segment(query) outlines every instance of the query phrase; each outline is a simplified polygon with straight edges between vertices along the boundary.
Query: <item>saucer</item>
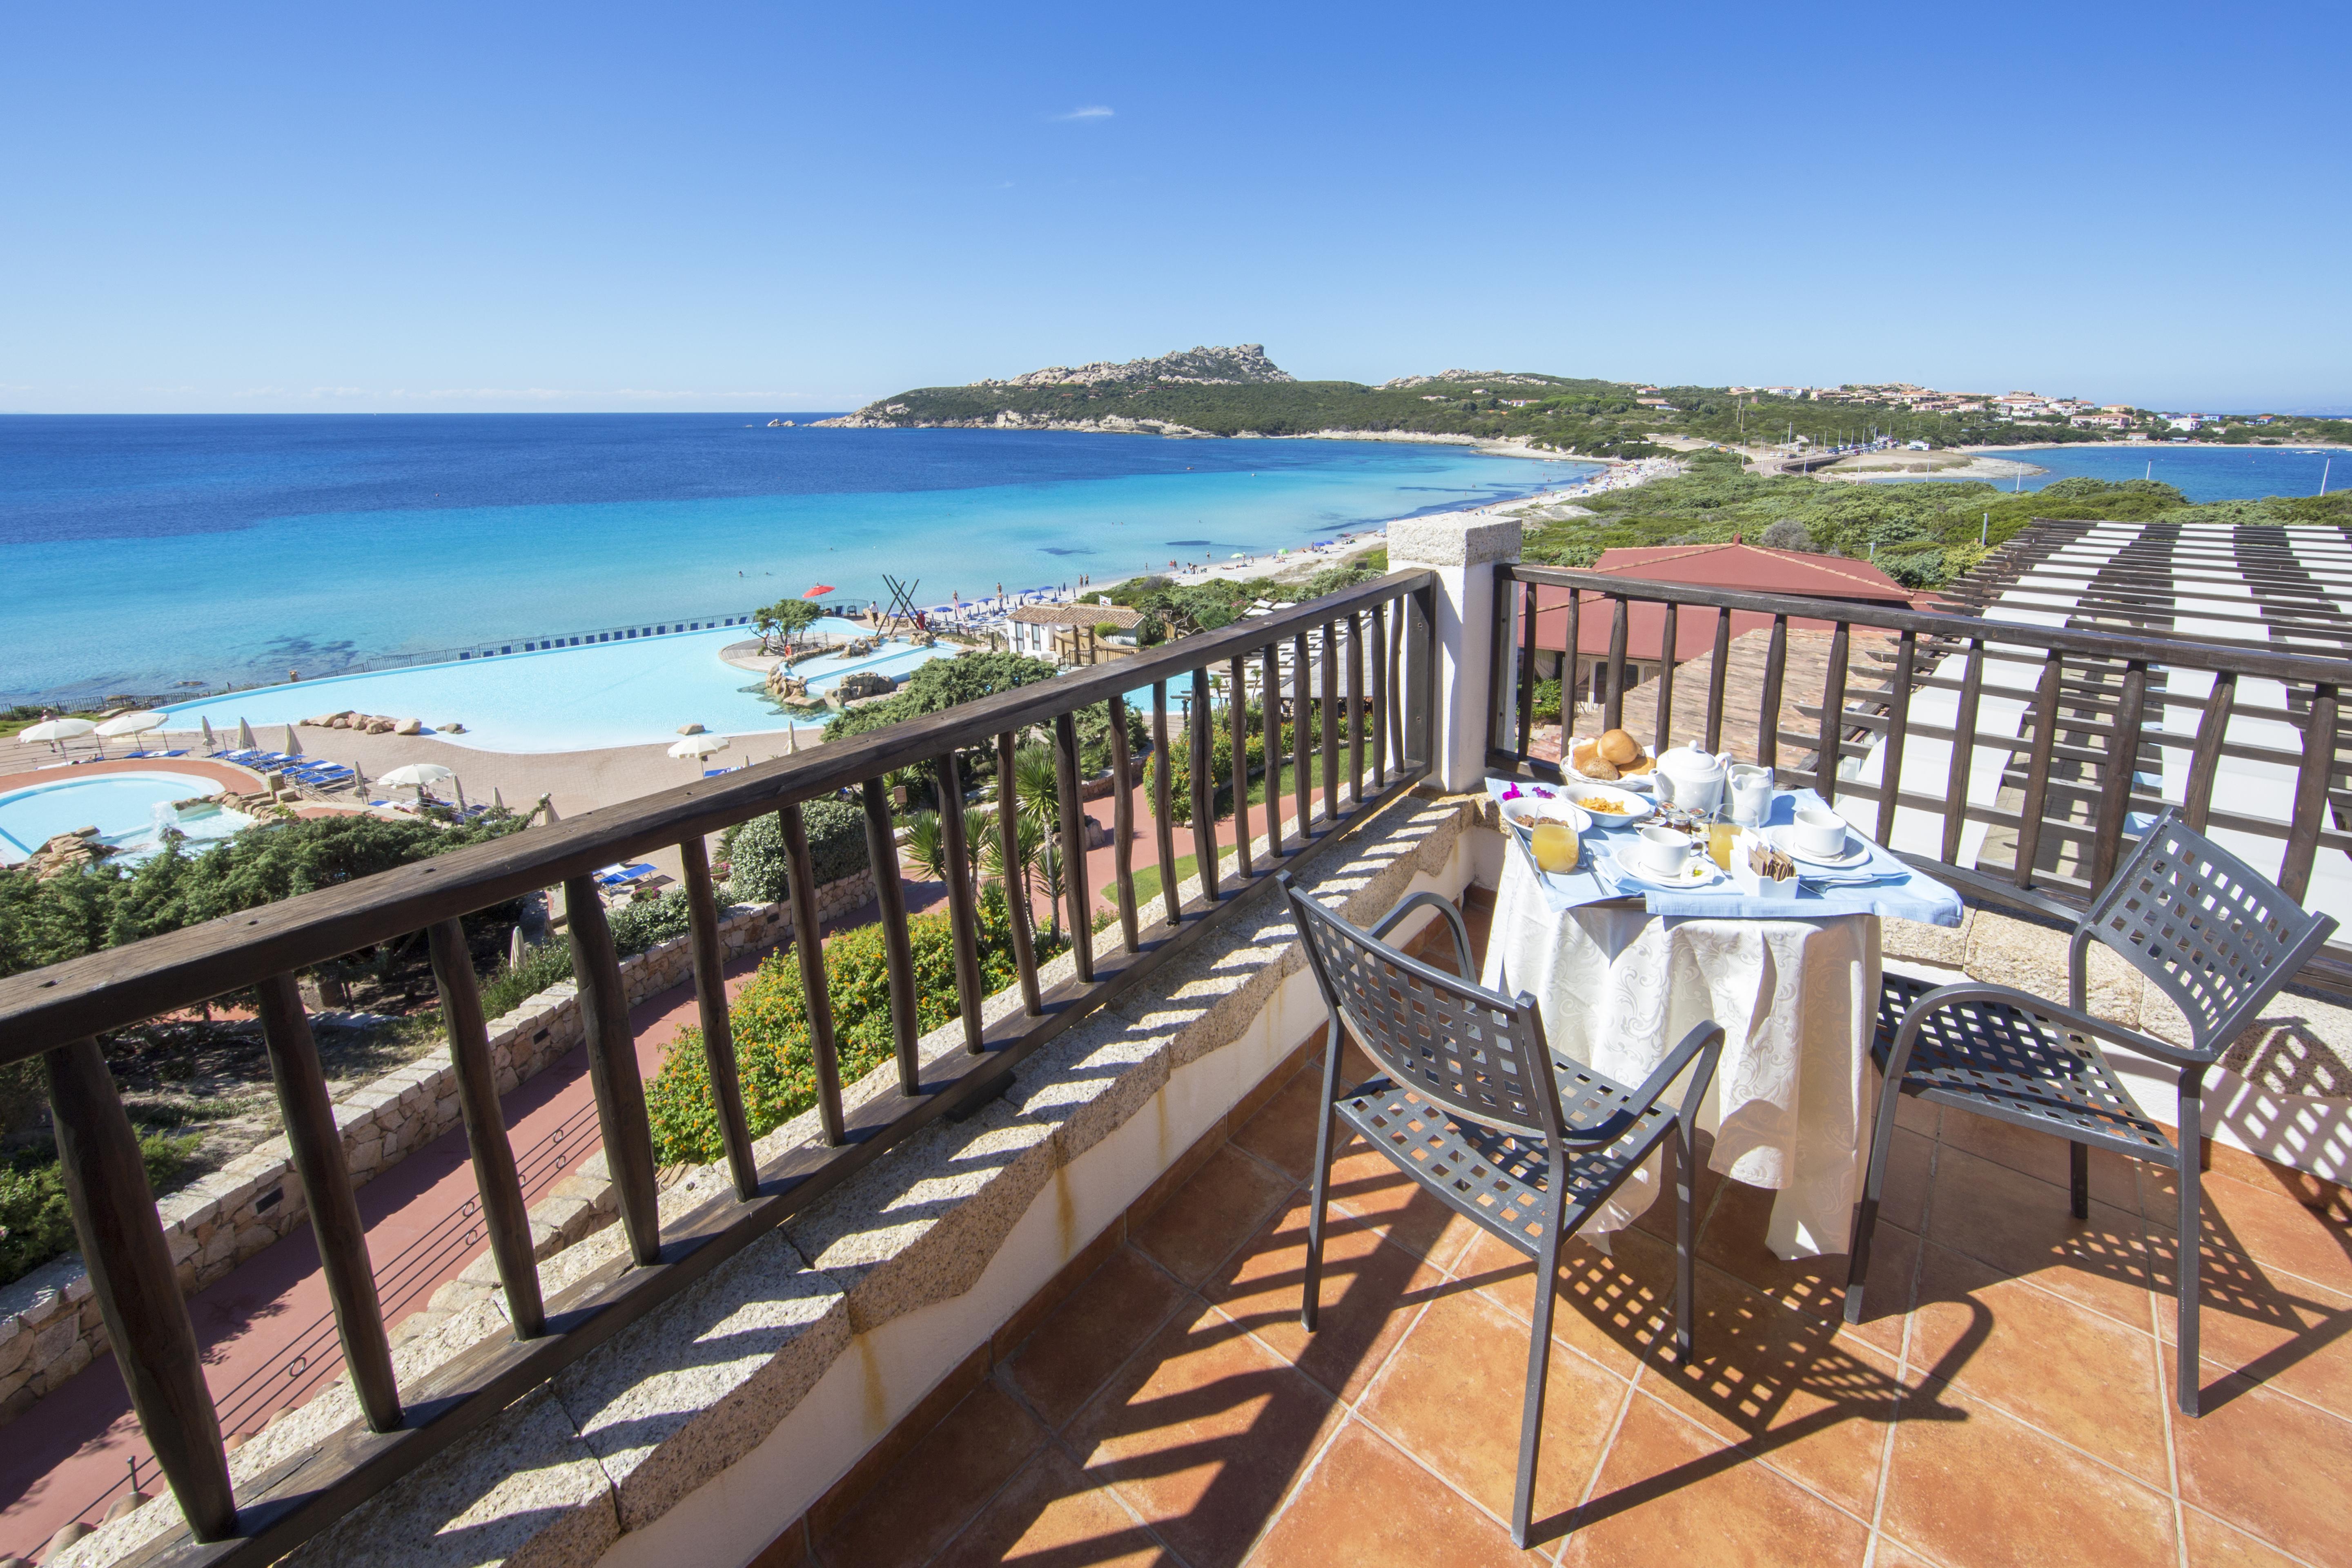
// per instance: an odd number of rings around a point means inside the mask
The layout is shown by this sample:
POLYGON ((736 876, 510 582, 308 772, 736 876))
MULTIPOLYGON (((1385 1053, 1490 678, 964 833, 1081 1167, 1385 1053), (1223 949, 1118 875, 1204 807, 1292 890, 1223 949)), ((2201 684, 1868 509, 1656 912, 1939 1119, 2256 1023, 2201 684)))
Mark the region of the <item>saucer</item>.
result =
POLYGON ((1674 890, 1686 890, 1710 886, 1727 875, 1704 854, 1693 854, 1685 863, 1683 875, 1674 878, 1663 877, 1639 865, 1634 857, 1634 846, 1622 846, 1612 852, 1610 862, 1619 876, 1646 886, 1674 890))
POLYGON ((1771 844, 1801 864, 1829 870, 1849 870, 1866 866, 1871 860, 1871 845, 1850 829, 1846 830, 1848 847, 1844 853, 1832 857, 1824 857, 1798 847, 1793 825, 1781 825, 1768 829, 1765 836, 1771 844))

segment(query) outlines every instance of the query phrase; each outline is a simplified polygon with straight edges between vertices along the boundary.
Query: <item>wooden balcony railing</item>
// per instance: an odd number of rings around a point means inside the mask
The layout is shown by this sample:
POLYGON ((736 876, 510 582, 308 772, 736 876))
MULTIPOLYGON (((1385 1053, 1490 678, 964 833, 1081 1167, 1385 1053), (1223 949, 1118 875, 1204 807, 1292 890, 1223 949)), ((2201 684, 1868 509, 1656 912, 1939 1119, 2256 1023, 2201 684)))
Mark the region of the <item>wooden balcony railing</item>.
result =
POLYGON ((258 1565, 276 1560, 939 1118, 984 1101, 1024 1057, 1159 971, 1302 857, 1432 771, 1436 579, 1403 573, 1108 665, 352 882, 0 981, 0 1063, 43 1059, 63 1176, 92 1287, 146 1437, 194 1532, 170 1533, 132 1558, 139 1563, 258 1565), (297 1173, 309 1205, 341 1342, 365 1420, 235 1491, 216 1416, 133 1134, 97 1037, 157 1015, 246 990, 255 991, 297 1173), (368 1251, 295 973, 305 967, 422 931, 428 935, 488 1240, 514 1328, 404 1388, 396 1382, 368 1251), (460 917, 559 883, 564 888, 597 1116, 615 1188, 628 1256, 555 1296, 543 1298, 460 917), (958 809, 941 813, 964 1050, 925 1064, 919 1058, 906 908, 882 775, 908 765, 934 765, 945 804, 964 798, 961 752, 992 756, 1006 839, 1013 838, 1015 739, 1047 726, 1055 758, 1075 977, 1049 985, 1039 976, 1024 900, 1010 902, 1021 1008, 984 1025, 974 890, 958 809), (679 845, 691 917, 693 971, 732 1190, 665 1226, 656 1208, 655 1156, 615 952, 593 872, 667 845, 679 845), (781 816, 816 1076, 821 1140, 761 1160, 745 1121, 730 1037, 706 836, 771 811, 781 816), (898 1059, 895 1090, 845 1110, 824 980, 802 803, 846 792, 864 804, 888 966, 898 1059), (1320 724, 1320 813, 1312 809, 1307 723, 1292 724, 1297 814, 1286 829, 1270 786, 1263 852, 1253 849, 1246 781, 1234 791, 1238 849, 1230 875, 1219 866, 1209 760, 1215 725, 1228 724, 1238 761, 1254 719, 1244 694, 1259 689, 1270 741, 1286 679, 1295 703, 1345 700, 1348 739, 1342 772, 1337 722, 1320 724), (1111 710, 1117 927, 1092 932, 1075 713, 1103 702, 1111 710), (1150 689, 1156 849, 1164 907, 1139 909, 1130 876, 1134 831, 1124 702, 1150 689), (1171 809, 1169 684, 1188 682, 1192 844, 1202 888, 1183 900, 1171 809), (1230 679, 1222 712, 1209 700, 1213 667, 1230 679))
MULTIPOLYGON (((1561 616, 1569 651, 1592 616, 1610 617, 1601 728, 1622 727, 1632 605, 1659 606, 1664 662, 1654 680, 1654 747, 1686 731, 1716 751, 1724 737, 1734 613, 1769 618, 1754 732, 1756 758, 1833 801, 1853 796, 1875 802, 1873 836, 1893 848, 1897 805, 1932 814, 1939 826, 1936 851, 1905 856, 1971 895, 2069 920, 2114 873, 2133 816, 2166 809, 2165 773, 2181 778, 2179 804, 2190 826, 2276 843, 2280 887, 2305 900, 2319 855, 2352 853, 2352 791, 2338 717, 2340 693, 2352 680, 2352 660, 2313 653, 1642 581, 1614 574, 1505 563, 1496 568, 1496 702, 1487 718, 1490 763, 1550 773, 1557 765, 1530 755, 1538 616, 1561 616), (1705 694, 1678 689, 1704 705, 1676 721, 1675 637, 1683 616, 1707 616, 1714 637, 1705 694), (2257 814, 2252 802, 2217 790, 2224 758, 2269 766, 2294 777, 2290 808, 2276 816, 2257 814), (1818 701, 1785 704, 1791 622, 1828 628, 1827 661, 1818 701), (1906 746, 1920 740, 1948 742, 1950 759, 1933 794, 1904 780, 1906 746), (1919 693, 1953 692, 1950 722, 1926 721, 1913 710, 1919 693), (2265 738, 2230 733, 2232 718, 2287 727, 2300 745, 2265 738), (2013 732, 1984 727, 1989 697, 2022 707, 2013 732), (1988 829, 1972 865, 1960 865, 1966 825, 1988 829), (1875 783, 1847 773, 1876 751, 1882 763, 1875 783), (2181 672, 2200 672, 2189 696, 2164 695, 2181 672), (2260 682, 2273 696, 2267 703, 2245 700, 2241 684, 2260 682), (2194 730, 2166 720, 2181 711, 2194 704, 2194 730), (1994 769, 1995 788, 1970 793, 1994 769), (1810 728, 1786 723, 1790 705, 1810 728)), ((2332 989, 2352 989, 2352 951, 2336 945, 2309 968, 2306 979, 2332 989)), ((2240 851, 2260 867, 2260 847, 2240 851)))

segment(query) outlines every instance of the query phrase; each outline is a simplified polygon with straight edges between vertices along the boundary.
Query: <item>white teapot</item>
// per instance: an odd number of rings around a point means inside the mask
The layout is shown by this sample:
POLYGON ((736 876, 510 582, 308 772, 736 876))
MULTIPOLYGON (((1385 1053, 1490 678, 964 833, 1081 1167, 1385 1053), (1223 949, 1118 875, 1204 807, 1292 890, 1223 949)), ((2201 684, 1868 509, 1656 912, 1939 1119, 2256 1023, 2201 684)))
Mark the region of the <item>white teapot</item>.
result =
POLYGON ((1710 813, 1721 806, 1731 762, 1730 753, 1711 754, 1695 743, 1666 750, 1658 756, 1655 770, 1658 800, 1694 813, 1710 813))

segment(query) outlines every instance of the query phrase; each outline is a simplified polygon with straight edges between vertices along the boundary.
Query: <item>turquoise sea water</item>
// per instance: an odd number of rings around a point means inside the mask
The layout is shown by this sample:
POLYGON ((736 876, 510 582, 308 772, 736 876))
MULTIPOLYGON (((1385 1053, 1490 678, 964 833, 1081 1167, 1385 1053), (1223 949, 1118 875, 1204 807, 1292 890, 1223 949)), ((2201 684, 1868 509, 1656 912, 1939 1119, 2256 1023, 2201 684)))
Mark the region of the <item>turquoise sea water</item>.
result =
MULTIPOLYGON (((1486 457, 1457 447, 1360 442, 1195 440, 1051 433, 769 429, 738 416, 0 418, 0 581, 11 585, 0 632, 0 696, 163 692, 181 680, 254 682, 333 674, 371 659, 492 641, 511 645, 604 626, 715 618, 823 584, 854 596, 882 597, 884 574, 919 580, 918 604, 1164 568, 1170 560, 1273 550, 1418 511, 1480 504, 1573 479, 1586 466, 1486 457)), ((344 704, 306 698, 305 713, 344 704)))

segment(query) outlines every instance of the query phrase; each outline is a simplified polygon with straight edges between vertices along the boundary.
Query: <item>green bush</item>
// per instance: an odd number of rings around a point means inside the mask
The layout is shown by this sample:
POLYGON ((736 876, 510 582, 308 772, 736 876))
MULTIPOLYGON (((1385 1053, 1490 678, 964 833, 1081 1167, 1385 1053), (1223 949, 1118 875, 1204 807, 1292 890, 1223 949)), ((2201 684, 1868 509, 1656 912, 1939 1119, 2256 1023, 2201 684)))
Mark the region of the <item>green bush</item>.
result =
MULTIPOLYGON (((787 858, 780 819, 771 813, 730 828, 720 837, 720 858, 730 864, 729 882, 731 894, 739 902, 767 903, 782 900, 788 892, 787 858)), ((838 799, 806 802, 802 810, 814 881, 820 888, 868 868, 864 809, 838 799)))
MULTIPOLYGON (((53 1146, 19 1152, 0 1167, 0 1285, 14 1280, 78 1246, 53 1146)), ((159 1194, 167 1190, 187 1163, 198 1142, 196 1135, 142 1132, 139 1141, 151 1186, 159 1194)))
MULTIPOLYGON (((815 1103, 816 1081, 797 952, 781 948, 768 956, 730 1005, 730 1016, 747 1118, 753 1137, 762 1135, 815 1103)), ((824 945, 824 963, 841 1080, 845 1086, 890 1058, 896 1045, 890 1013, 887 961, 879 924, 839 933, 824 945)), ((667 1047, 664 1063, 646 1089, 657 1160, 666 1164, 713 1162, 723 1154, 700 1030, 688 1026, 667 1047)), ((938 912, 913 917, 908 923, 915 981, 918 1033, 937 1029, 960 1015, 950 917, 938 912)), ((989 884, 978 902, 982 988, 992 994, 1014 982, 1007 909, 1001 885, 989 884)), ((1057 950, 1040 931, 1035 938, 1037 962, 1043 963, 1057 950)))
POLYGON ((642 953, 662 942, 686 934, 689 924, 689 906, 684 889, 671 889, 652 900, 635 900, 613 910, 608 921, 618 955, 625 957, 642 953))
POLYGON ((570 948, 566 942, 558 941, 526 949, 520 964, 505 963, 480 983, 480 994, 485 1018, 502 1017, 530 997, 572 975, 570 948))
POLYGON ((1536 682, 1532 700, 1532 717, 1538 721, 1558 721, 1562 711, 1562 694, 1561 682, 1557 679, 1543 679, 1536 682))

